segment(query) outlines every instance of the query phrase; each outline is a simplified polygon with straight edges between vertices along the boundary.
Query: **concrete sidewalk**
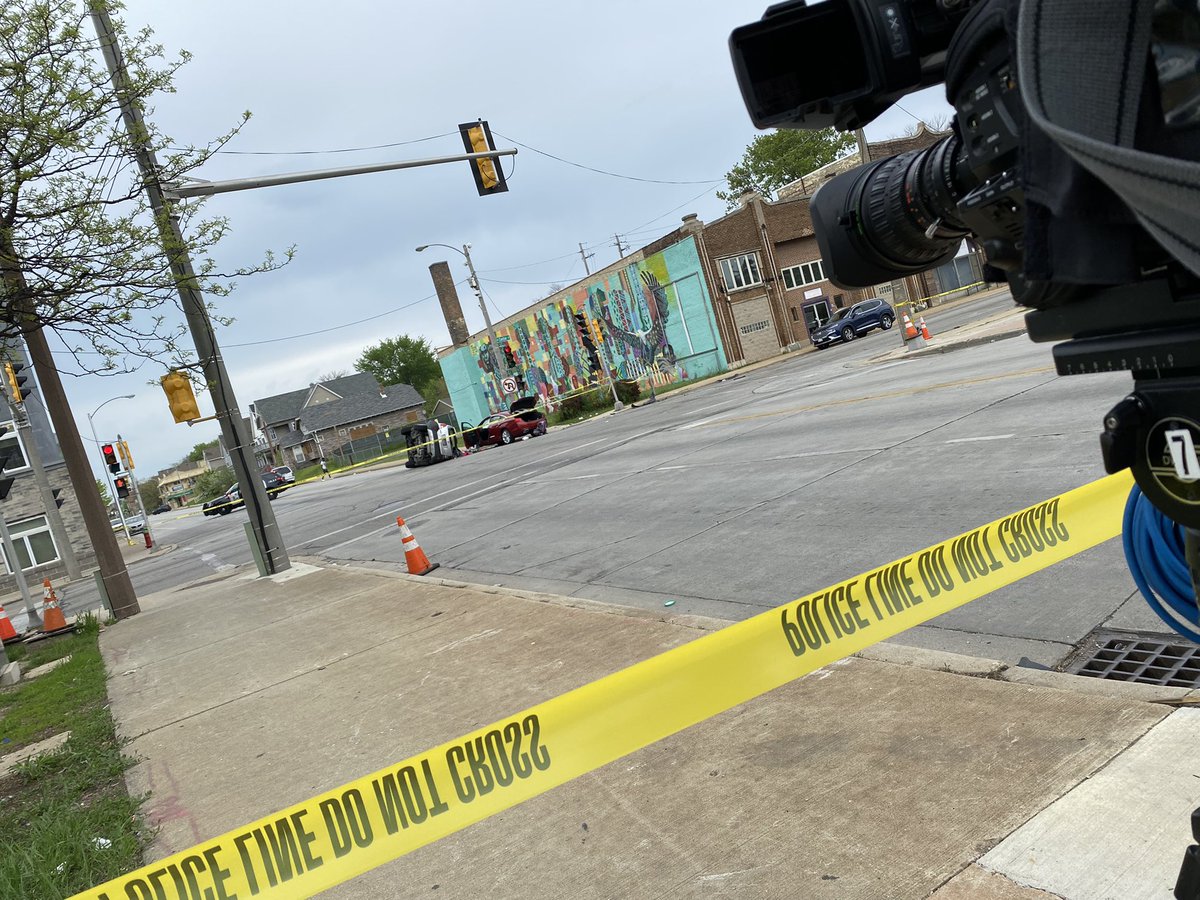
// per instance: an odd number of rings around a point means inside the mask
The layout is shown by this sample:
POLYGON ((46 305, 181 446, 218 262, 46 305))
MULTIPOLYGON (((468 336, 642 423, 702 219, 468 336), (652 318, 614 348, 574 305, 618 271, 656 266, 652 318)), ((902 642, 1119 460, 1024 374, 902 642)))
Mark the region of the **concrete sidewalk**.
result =
MULTIPOLYGON (((1027 900, 1055 896, 1084 899, 1169 898, 1189 836, 1189 814, 1200 802, 1200 716, 1186 691, 1118 684, 885 645, 801 679, 331 890, 326 896, 365 898, 907 898, 1027 900)), ((102 633, 113 712, 139 763, 128 776, 131 794, 148 793, 148 819, 159 829, 147 862, 281 809, 721 627, 726 623, 669 616, 546 595, 478 587, 375 570, 302 566, 269 580, 240 569, 142 599, 142 613, 102 633)))

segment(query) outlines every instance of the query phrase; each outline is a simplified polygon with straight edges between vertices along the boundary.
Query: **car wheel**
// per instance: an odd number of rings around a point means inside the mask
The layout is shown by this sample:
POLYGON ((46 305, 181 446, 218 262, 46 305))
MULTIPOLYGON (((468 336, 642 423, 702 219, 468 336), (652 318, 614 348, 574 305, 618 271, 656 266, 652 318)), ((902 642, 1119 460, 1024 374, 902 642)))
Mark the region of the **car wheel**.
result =
POLYGON ((894 322, 894 317, 887 315, 883 315, 880 320, 880 328, 885 331, 890 329, 894 322))
POLYGON ((851 342, 856 336, 856 335, 852 327, 847 326, 841 330, 841 337, 844 342, 851 342))
POLYGON ((506 428, 500 432, 499 437, 501 443, 505 445, 511 444, 513 440, 511 433, 506 428))
POLYGON ((539 422, 536 428, 534 433, 539 436, 547 434, 547 425, 544 420, 539 422))

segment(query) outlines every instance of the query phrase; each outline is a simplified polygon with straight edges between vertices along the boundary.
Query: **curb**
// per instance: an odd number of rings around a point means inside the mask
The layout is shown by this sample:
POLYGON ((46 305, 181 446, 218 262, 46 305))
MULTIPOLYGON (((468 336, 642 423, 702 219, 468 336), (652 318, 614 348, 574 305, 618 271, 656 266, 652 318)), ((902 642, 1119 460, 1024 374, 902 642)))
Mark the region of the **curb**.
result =
POLYGON ((893 350, 875 357, 871 357, 866 361, 867 365, 904 359, 911 359, 930 355, 947 353, 1011 338, 1026 335, 1026 329, 1022 327, 999 332, 956 340, 945 344, 930 346, 915 350, 893 350))
POLYGON ((1071 691, 1077 693, 1175 705, 1200 703, 1200 689, 1173 687, 1101 679, 1061 672, 1019 667, 998 660, 979 658, 943 651, 930 650, 885 642, 860 651, 856 656, 874 661, 940 671, 959 675, 989 678, 1014 684, 1071 691))
MULTIPOLYGON (((1024 686, 1065 690, 1083 694, 1174 705, 1200 705, 1200 689, 1172 687, 1099 679, 1062 672, 1023 668, 997 660, 884 642, 864 649, 852 655, 869 661, 906 666, 967 677, 987 678, 1024 686)), ((606 614, 658 622, 704 632, 718 631, 735 621, 688 614, 667 614, 590 599, 426 576, 414 576, 404 572, 351 565, 332 564, 309 557, 303 560, 312 565, 454 588, 606 614)))

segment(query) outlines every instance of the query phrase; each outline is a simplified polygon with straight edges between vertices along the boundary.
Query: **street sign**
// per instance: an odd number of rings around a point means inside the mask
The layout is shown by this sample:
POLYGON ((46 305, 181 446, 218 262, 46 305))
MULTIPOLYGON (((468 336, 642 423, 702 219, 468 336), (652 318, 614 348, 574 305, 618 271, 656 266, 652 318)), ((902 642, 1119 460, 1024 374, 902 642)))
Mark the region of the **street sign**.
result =
POLYGON ((509 394, 516 393, 517 389, 517 383, 514 377, 504 377, 501 382, 501 387, 504 392, 509 394))

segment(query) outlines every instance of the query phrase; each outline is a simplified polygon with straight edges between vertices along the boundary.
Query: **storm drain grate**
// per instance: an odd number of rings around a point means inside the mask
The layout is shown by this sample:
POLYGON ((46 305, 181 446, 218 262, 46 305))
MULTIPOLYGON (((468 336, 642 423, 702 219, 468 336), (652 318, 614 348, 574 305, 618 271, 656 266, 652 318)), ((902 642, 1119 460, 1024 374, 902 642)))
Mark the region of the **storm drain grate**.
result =
POLYGON ((1189 643, 1174 643, 1156 639, 1123 637, 1107 639, 1088 659, 1070 669, 1074 674, 1105 679, 1178 687, 1200 687, 1200 646, 1189 643))

